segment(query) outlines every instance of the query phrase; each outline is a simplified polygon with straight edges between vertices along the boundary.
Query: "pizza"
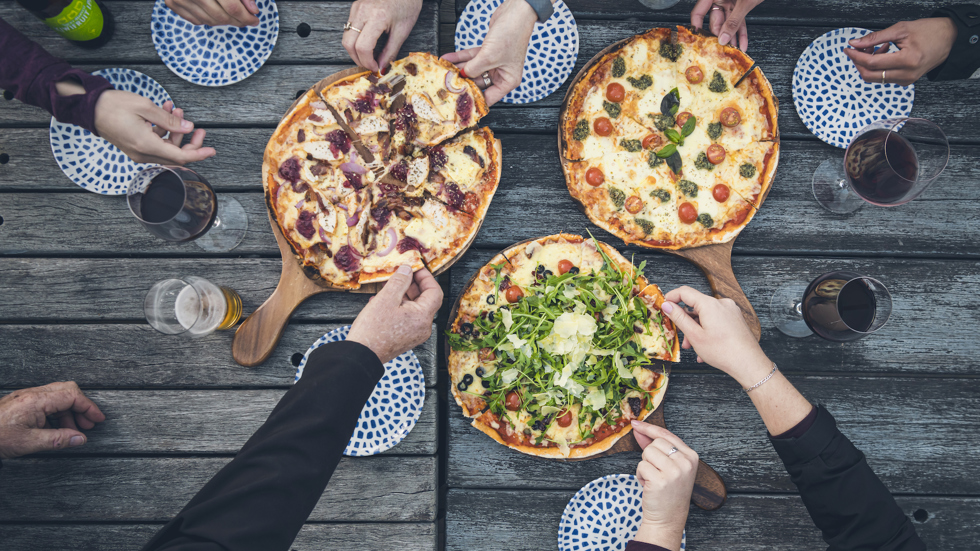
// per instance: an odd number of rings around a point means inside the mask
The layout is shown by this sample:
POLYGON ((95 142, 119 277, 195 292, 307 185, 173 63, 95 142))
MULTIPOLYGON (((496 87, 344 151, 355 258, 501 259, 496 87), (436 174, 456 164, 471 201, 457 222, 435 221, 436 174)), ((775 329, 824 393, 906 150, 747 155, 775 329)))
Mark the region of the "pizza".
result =
POLYGON ((592 222, 628 242, 650 247, 676 249, 730 241, 751 220, 770 189, 778 159, 777 101, 766 78, 747 55, 734 47, 720 45, 715 37, 703 36, 680 26, 676 30, 656 28, 616 44, 585 67, 568 92, 560 122, 559 145, 568 188, 592 222))
POLYGON ((427 53, 414 53, 392 63, 386 75, 354 71, 327 85, 314 87, 298 100, 277 127, 265 149, 263 179, 268 207, 307 275, 335 288, 355 289, 364 284, 385 281, 404 263, 438 272, 446 267, 467 247, 477 233, 500 180, 501 146, 489 128, 475 126, 488 111, 480 90, 453 65, 427 53))
POLYGON ((472 425, 500 443, 518 451, 542 457, 564 459, 586 458, 607 450, 631 431, 631 419, 644 419, 661 404, 668 377, 663 361, 678 362, 680 347, 676 329, 660 309, 664 298, 658 286, 648 282, 642 274, 643 264, 636 268, 609 245, 577 235, 559 234, 520 243, 499 254, 479 270, 461 296, 448 332, 448 366, 453 395, 472 425))

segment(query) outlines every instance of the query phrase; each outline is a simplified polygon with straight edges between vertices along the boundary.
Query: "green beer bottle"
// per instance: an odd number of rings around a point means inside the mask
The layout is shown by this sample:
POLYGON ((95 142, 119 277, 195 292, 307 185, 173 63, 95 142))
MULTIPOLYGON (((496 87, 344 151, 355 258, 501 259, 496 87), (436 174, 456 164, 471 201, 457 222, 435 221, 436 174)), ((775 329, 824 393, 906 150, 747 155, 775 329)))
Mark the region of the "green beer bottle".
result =
POLYGON ((18 3, 43 21, 63 37, 84 48, 97 48, 108 42, 114 31, 114 22, 112 14, 100 0, 17 0, 18 3))

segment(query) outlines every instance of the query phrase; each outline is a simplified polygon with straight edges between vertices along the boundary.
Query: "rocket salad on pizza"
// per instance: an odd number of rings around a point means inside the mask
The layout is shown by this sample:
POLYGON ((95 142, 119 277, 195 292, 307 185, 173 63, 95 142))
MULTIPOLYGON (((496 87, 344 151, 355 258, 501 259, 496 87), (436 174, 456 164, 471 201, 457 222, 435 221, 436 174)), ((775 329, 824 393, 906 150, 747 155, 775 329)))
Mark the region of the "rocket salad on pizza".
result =
POLYGON ((667 383, 667 372, 656 363, 679 360, 679 340, 671 321, 659 311, 664 299, 658 286, 648 282, 642 274, 643 264, 636 268, 611 246, 576 235, 558 234, 519 244, 500 254, 480 270, 462 296, 447 337, 451 351, 448 363, 453 395, 474 426, 502 444, 525 453, 550 458, 585 458, 607 450, 631 431, 630 420, 644 418, 661 403, 667 383))

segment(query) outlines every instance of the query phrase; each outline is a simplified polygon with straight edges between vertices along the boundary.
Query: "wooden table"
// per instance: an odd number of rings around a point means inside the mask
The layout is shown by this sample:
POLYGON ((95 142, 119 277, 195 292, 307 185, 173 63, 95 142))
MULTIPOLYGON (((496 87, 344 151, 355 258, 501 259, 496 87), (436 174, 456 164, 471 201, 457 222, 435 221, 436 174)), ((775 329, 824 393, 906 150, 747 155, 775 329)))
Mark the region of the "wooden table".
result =
MULTIPOLYGON (((259 172, 264 144, 295 95, 330 73, 351 65, 339 41, 349 2, 280 1, 280 40, 266 67, 240 84, 210 90, 187 83, 164 68, 151 45, 149 1, 107 1, 119 25, 115 39, 99 51, 83 51, 60 40, 10 0, 0 0, 0 16, 81 68, 132 67, 157 79, 207 135, 219 155, 196 166, 220 192, 238 198, 250 216, 245 242, 228 254, 209 255, 194 246, 163 243, 140 228, 121 199, 87 194, 64 177, 49 153, 46 113, 11 100, 0 103, 0 178, 0 392, 62 380, 76 380, 109 416, 82 448, 6 461, 0 476, 0 549, 137 549, 234 455, 290 385, 298 357, 322 333, 352 320, 368 297, 344 294, 319 295, 300 307, 273 356, 262 366, 244 369, 231 359, 229 333, 193 341, 160 335, 146 325, 140 304, 150 284, 167 276, 198 275, 240 291, 248 314, 272 294, 281 265, 262 201, 259 172), (313 28, 305 39, 295 31, 302 22, 313 28)), ((917 83, 915 114, 934 120, 950 135, 953 157, 941 180, 916 201, 894 209, 866 207, 849 216, 831 215, 812 200, 809 177, 821 159, 842 153, 812 137, 795 115, 790 88, 792 68, 807 43, 833 27, 885 27, 897 20, 925 17, 938 2, 796 2, 768 0, 750 18, 750 48, 781 100, 783 154, 771 196, 735 245, 734 271, 762 315, 775 285, 791 279, 808 279, 830 268, 847 267, 882 279, 896 298, 891 322, 876 335, 847 345, 785 337, 763 319, 763 346, 805 395, 830 409, 933 549, 972 548, 980 538, 977 427, 979 419, 980 242, 974 236, 977 224, 980 90, 975 82, 917 83)), ((433 338, 417 350, 429 388, 421 420, 405 441, 381 457, 344 459, 293 548, 299 550, 375 547, 410 549, 554 549, 560 513, 577 488, 604 474, 634 472, 637 453, 567 465, 534 459, 503 448, 468 426, 448 393, 441 333, 449 305, 470 274, 498 250, 516 241, 559 231, 592 231, 613 244, 618 241, 588 223, 569 198, 560 174, 554 133, 563 89, 531 106, 496 106, 484 121, 503 139, 504 169, 500 190, 472 250, 442 280, 448 296, 433 338)), ((684 355, 666 399, 667 424, 727 480, 730 500, 716 513, 692 512, 688 525, 690 549, 824 549, 754 410, 734 381, 684 355)), ((580 27, 579 67, 605 45, 650 27, 687 22, 690 2, 656 13, 635 2, 569 1, 580 27)), ((450 52, 457 7, 447 0, 440 6, 428 0, 404 51, 450 52)), ((621 246, 648 263, 647 275, 667 289, 684 283, 707 290, 705 276, 681 259, 621 246)))

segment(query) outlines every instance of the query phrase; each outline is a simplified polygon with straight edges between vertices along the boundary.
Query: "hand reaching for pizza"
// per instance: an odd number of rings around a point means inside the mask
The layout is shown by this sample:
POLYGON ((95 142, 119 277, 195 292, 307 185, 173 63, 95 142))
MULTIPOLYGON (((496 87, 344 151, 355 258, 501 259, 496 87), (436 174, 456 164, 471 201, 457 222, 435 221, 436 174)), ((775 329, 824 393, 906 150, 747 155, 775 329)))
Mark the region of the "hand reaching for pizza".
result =
POLYGON ((412 30, 420 12, 422 4, 421 0, 358 0, 352 4, 348 19, 351 29, 344 31, 342 43, 354 62, 360 66, 376 72, 385 68, 396 55, 412 30), (374 52, 380 37, 383 33, 388 33, 388 41, 376 60, 374 52))
POLYGON ((634 420, 632 424, 637 442, 643 448, 642 461, 638 464, 636 475, 643 488, 642 509, 642 522, 634 541, 653 544, 672 550, 679 550, 689 510, 691 497, 699 463, 698 454, 690 448, 679 438, 664 428, 634 420))
POLYGON ((691 25, 698 29, 702 28, 705 16, 709 16, 709 28, 712 34, 718 36, 719 43, 724 45, 729 43, 743 51, 747 51, 748 40, 745 16, 764 0, 699 0, 691 13, 691 25))
POLYGON ((849 42, 853 48, 845 48, 844 52, 855 64, 862 78, 869 83, 894 83, 902 85, 911 84, 945 61, 958 35, 956 26, 948 17, 938 17, 898 23, 886 29, 874 32, 849 42), (900 50, 889 52, 889 43, 894 43, 900 50), (876 53, 874 47, 884 44, 876 53))
POLYGON ((376 296, 372 298, 355 320, 346 340, 358 342, 373 350, 384 364, 402 353, 424 342, 430 337, 434 317, 442 303, 443 292, 435 278, 425 268, 413 274, 410 266, 402 265, 376 296))
POLYGON ((484 92, 486 104, 490 107, 520 85, 523 73, 523 67, 530 38, 537 20, 537 14, 525 0, 506 0, 495 11, 489 22, 489 29, 482 46, 445 54, 442 58, 458 66, 466 77, 473 79, 481 87, 485 84, 482 74, 487 73, 492 83, 484 92))
POLYGON ((257 26, 260 22, 257 17, 259 10, 254 0, 165 0, 166 5, 179 15, 194 25, 209 25, 213 26, 228 25, 239 27, 252 26, 257 26))
POLYGON ((0 399, 0 459, 7 459, 33 453, 83 445, 88 438, 78 429, 88 430, 105 420, 105 416, 91 400, 85 396, 74 382, 58 382, 44 386, 15 391, 0 399))

